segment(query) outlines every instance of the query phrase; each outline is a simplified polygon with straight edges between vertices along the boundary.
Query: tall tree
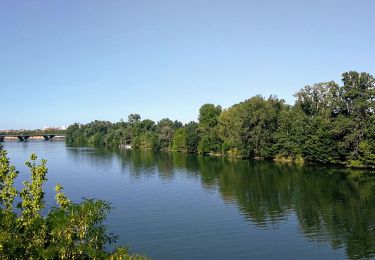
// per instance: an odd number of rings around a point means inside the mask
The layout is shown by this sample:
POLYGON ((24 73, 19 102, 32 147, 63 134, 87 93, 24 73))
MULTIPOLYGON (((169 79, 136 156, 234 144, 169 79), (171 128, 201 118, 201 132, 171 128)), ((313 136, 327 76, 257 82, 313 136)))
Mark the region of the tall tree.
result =
POLYGON ((160 142, 160 148, 163 149, 170 149, 173 137, 174 129, 174 122, 171 120, 167 118, 160 120, 157 125, 157 131, 160 142))
POLYGON ((142 117, 138 114, 130 114, 128 117, 128 122, 131 124, 135 124, 140 122, 141 118, 142 117))
POLYGON ((199 110, 199 126, 202 132, 204 133, 208 132, 217 125, 219 116, 222 110, 221 106, 216 106, 212 104, 203 104, 199 110))
POLYGON ((198 151, 198 146, 200 139, 200 137, 198 131, 198 125, 197 123, 192 121, 193 122, 189 122, 185 127, 186 131, 186 148, 188 153, 197 153, 198 151))

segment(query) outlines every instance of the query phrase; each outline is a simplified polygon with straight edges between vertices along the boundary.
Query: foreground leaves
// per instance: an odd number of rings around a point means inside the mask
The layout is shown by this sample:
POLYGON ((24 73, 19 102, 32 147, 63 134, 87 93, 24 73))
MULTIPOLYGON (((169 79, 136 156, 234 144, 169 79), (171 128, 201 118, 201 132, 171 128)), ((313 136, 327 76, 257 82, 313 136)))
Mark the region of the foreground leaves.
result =
POLYGON ((55 185, 57 206, 52 208, 46 215, 42 215, 42 211, 45 207, 43 185, 47 180, 46 175, 48 171, 45 159, 38 164, 36 155, 32 155, 30 159, 26 164, 29 168, 31 173, 31 181, 23 181, 23 188, 19 192, 14 186, 14 182, 18 174, 14 166, 11 166, 6 151, 2 150, 0 154, 0 259, 147 259, 143 256, 130 254, 126 248, 119 247, 111 251, 106 250, 106 246, 115 244, 117 237, 107 233, 104 222, 111 209, 110 203, 100 200, 86 199, 79 204, 71 202, 64 194, 61 185, 55 185), (17 200, 17 209, 14 209, 14 205, 17 200))

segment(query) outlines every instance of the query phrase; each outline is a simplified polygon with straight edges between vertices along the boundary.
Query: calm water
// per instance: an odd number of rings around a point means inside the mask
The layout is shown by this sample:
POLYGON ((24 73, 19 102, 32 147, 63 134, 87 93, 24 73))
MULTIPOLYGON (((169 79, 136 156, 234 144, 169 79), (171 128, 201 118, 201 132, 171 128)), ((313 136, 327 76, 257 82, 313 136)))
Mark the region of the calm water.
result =
POLYGON ((115 208, 109 216, 108 227, 110 231, 120 235, 120 243, 127 245, 134 251, 141 252, 155 259, 320 259, 370 258, 375 256, 375 174, 364 175, 354 171, 348 173, 338 169, 321 167, 295 167, 267 162, 236 160, 163 153, 129 151, 125 152, 107 151, 90 148, 69 148, 62 142, 51 142, 31 141, 27 143, 6 142, 5 146, 12 161, 21 172, 21 178, 27 178, 24 162, 32 152, 48 160, 49 174, 46 186, 48 204, 53 204, 53 187, 57 182, 63 185, 68 196, 77 201, 84 197, 104 199, 111 202, 115 208))

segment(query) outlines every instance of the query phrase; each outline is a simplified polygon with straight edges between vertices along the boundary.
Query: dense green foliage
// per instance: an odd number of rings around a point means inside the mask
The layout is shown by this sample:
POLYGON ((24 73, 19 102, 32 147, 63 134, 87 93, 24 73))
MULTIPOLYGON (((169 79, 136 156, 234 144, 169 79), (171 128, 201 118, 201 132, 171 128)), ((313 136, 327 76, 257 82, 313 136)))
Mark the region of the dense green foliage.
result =
POLYGON ((37 164, 37 155, 32 155, 30 160, 25 164, 29 167, 31 174, 31 181, 23 181, 23 187, 19 192, 14 185, 18 173, 13 165, 11 167, 6 151, 2 150, 0 154, 0 259, 146 259, 143 257, 129 254, 125 248, 118 248, 111 252, 105 251, 106 245, 115 243, 116 236, 107 234, 103 221, 111 208, 107 202, 100 200, 93 200, 87 199, 78 204, 71 202, 62 192, 62 187, 58 184, 55 189, 57 206, 51 208, 46 215, 41 214, 45 208, 43 185, 46 181, 47 168, 45 159, 37 164))
POLYGON ((284 100, 272 96, 266 99, 261 96, 256 96, 223 110, 220 106, 205 104, 199 109, 199 123, 191 122, 185 125, 169 119, 163 119, 156 124, 150 120, 142 120, 138 114, 129 115, 128 122, 113 123, 104 121, 95 121, 85 125, 75 124, 69 127, 66 133, 68 143, 83 145, 103 145, 107 146, 130 145, 134 148, 161 150, 173 150, 181 152, 209 154, 216 154, 248 158, 259 158, 301 162, 306 161, 312 161, 324 163, 338 163, 353 167, 375 167, 375 78, 369 74, 351 71, 342 74, 342 86, 332 81, 306 86, 295 94, 296 101, 293 106, 285 104, 284 100))

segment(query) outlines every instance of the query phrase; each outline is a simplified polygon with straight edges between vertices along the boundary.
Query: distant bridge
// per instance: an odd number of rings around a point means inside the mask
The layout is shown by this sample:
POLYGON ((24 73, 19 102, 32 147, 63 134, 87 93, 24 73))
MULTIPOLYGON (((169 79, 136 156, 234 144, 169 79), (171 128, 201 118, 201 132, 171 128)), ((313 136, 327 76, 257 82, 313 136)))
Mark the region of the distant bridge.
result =
POLYGON ((45 141, 51 141, 56 137, 65 137, 64 135, 50 134, 32 134, 28 135, 24 134, 18 135, 6 134, 8 135, 0 135, 0 142, 4 142, 5 138, 8 137, 13 137, 13 138, 17 137, 19 140, 19 141, 23 142, 27 141, 30 137, 43 137, 45 141))

